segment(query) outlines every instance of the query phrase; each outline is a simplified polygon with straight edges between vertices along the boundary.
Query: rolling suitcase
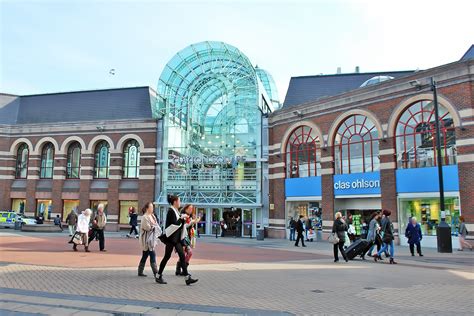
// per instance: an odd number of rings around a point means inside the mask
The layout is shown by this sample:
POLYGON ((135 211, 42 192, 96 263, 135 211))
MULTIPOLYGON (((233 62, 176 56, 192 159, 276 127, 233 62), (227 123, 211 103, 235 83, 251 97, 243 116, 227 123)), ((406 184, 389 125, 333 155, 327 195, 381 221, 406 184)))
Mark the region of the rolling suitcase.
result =
POLYGON ((345 250, 348 259, 351 260, 355 258, 356 256, 361 255, 368 249, 370 244, 368 240, 363 239, 359 239, 355 241, 345 250))

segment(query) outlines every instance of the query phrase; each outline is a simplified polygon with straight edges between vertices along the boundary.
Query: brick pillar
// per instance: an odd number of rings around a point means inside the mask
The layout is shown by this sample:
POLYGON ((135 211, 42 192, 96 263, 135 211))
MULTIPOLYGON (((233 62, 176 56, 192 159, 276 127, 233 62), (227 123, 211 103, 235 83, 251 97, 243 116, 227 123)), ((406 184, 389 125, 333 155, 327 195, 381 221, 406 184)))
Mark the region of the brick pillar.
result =
POLYGON ((330 147, 326 147, 321 150, 321 160, 322 194, 322 206, 323 229, 327 229, 332 225, 334 218, 335 211, 334 208, 334 186, 333 182, 334 168, 334 164, 333 149, 330 147))
MULTIPOLYGON (((474 153, 474 145, 471 144, 474 137, 474 125, 469 125, 464 128, 464 130, 456 129, 456 142, 463 145, 457 145, 457 156, 459 180, 459 189, 460 197, 461 215, 464 217, 467 224, 474 225, 474 161, 472 157, 474 153)), ((473 230, 468 227, 469 232, 473 230)))
POLYGON ((80 179, 79 200, 80 200, 79 207, 80 211, 87 209, 85 208, 90 208, 90 191, 91 183, 93 178, 94 158, 94 154, 82 154, 81 161, 80 179))
POLYGON ((40 155, 35 155, 30 152, 28 170, 28 175, 26 187, 26 204, 25 211, 26 215, 36 216, 36 185, 40 175, 40 155))
POLYGON ((119 188, 120 182, 122 178, 122 153, 111 153, 110 162, 110 171, 109 175, 107 196, 108 204, 107 210, 108 216, 108 223, 111 224, 109 229, 118 231, 118 221, 120 209, 119 196, 119 188))
POLYGON ((380 168, 381 194, 381 199, 382 209, 389 209, 392 213, 391 218, 393 222, 398 222, 397 207, 396 176, 395 174, 396 166, 396 158, 395 153, 394 142, 392 138, 388 139, 379 141, 380 168))
POLYGON ((66 172, 66 154, 56 154, 54 163, 54 167, 52 189, 52 215, 51 213, 52 218, 59 214, 62 219, 63 208, 62 195, 62 190, 66 172))
POLYGON ((154 157, 149 157, 145 158, 141 157, 140 160, 140 178, 138 181, 138 207, 140 211, 143 206, 148 202, 154 202, 154 193, 155 179, 154 181, 155 173, 155 168, 154 157), (145 169, 141 167, 146 167, 145 169))
MULTIPOLYGON (((6 159, 4 160, 0 160, 0 210, 6 210, 11 208, 11 204, 10 189, 15 176, 15 157, 10 155, 1 157, 6 159)), ((0 150, 5 149, 4 151, 8 151, 6 150, 10 148, 0 146, 0 150)), ((0 145, 2 142, 0 139, 0 145)))

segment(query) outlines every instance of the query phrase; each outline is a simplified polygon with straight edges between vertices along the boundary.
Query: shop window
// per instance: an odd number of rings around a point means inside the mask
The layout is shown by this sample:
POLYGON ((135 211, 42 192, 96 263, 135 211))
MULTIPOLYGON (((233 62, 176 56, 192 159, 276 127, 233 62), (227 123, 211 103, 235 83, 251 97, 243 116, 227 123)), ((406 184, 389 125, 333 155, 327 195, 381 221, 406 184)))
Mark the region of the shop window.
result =
POLYGON ((107 141, 100 141, 95 148, 95 153, 94 174, 94 178, 99 179, 105 179, 109 177, 110 158, 110 154, 109 149, 110 147, 107 141))
POLYGON ((52 143, 48 143, 43 146, 41 157, 40 179, 41 178, 45 179, 49 179, 53 178, 54 164, 54 147, 52 143))
POLYGON ((37 200, 37 204, 36 215, 38 217, 42 217, 43 219, 44 220, 51 219, 52 205, 52 201, 50 200, 37 200))
MULTIPOLYGON (((431 167, 437 165, 436 152, 436 135, 435 118, 433 102, 429 101, 419 101, 406 109, 400 117, 396 127, 397 168, 408 168, 431 167)), ((456 164, 455 130, 452 117, 444 106, 439 105, 439 118, 442 164, 447 165, 456 164)))
POLYGON ((119 220, 119 224, 129 224, 130 217, 129 214, 130 208, 132 207, 136 209, 138 215, 142 215, 138 205, 138 201, 120 201, 120 209, 119 220))
POLYGON ((80 214, 79 209, 80 200, 63 200, 63 209, 62 220, 65 221, 70 213, 72 211, 73 211, 78 215, 80 214))
POLYGON ((74 142, 69 146, 67 156, 67 178, 70 179, 78 179, 80 178, 80 174, 81 152, 81 146, 78 142, 74 142))
POLYGON ((320 166, 319 138, 311 127, 307 126, 299 126, 293 131, 288 140, 286 147, 286 178, 297 178, 315 176, 320 175, 320 166))
POLYGON ((15 177, 18 179, 25 179, 27 178, 28 166, 29 152, 28 145, 24 143, 19 146, 19 147, 17 151, 15 177))
MULTIPOLYGON (((440 202, 439 197, 428 197, 426 198, 400 198, 399 201, 400 225, 400 234, 403 235, 411 217, 416 217, 424 235, 436 236, 436 229, 441 220, 440 202)), ((459 197, 445 197, 446 223, 451 226, 452 233, 455 234, 458 232, 460 211, 459 202, 459 197)))
POLYGON ((108 205, 108 201, 104 200, 91 200, 90 203, 90 208, 93 212, 95 214, 97 213, 97 209, 100 203, 104 205, 104 213, 108 214, 107 213, 108 205))
POLYGON ((135 140, 131 140, 126 143, 124 147, 123 158, 123 178, 139 178, 140 162, 140 150, 138 142, 135 140))
POLYGON ((367 117, 362 115, 353 115, 345 119, 338 128, 334 141, 335 167, 337 174, 345 174, 354 173, 371 172, 379 170, 380 165, 379 156, 379 152, 378 131, 373 121, 367 117))
POLYGON ((12 199, 12 206, 11 210, 15 212, 20 214, 24 214, 25 210, 26 203, 26 199, 12 199))
POLYGON ((288 212, 287 214, 288 218, 287 219, 287 226, 292 218, 297 221, 302 214, 305 218, 309 218, 312 222, 312 226, 319 229, 322 228, 322 210, 320 206, 320 201, 314 201, 310 202, 306 201, 287 201, 287 208, 288 212))

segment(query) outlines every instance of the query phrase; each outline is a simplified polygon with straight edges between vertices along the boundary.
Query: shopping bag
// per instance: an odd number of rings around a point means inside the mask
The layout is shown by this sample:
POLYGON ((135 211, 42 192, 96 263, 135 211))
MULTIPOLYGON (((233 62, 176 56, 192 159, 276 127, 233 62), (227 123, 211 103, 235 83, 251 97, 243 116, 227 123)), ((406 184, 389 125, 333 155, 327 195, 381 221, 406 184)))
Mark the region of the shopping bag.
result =
POLYGON ((78 232, 76 232, 73 237, 72 239, 72 243, 74 243, 76 245, 81 245, 83 244, 82 235, 78 232))

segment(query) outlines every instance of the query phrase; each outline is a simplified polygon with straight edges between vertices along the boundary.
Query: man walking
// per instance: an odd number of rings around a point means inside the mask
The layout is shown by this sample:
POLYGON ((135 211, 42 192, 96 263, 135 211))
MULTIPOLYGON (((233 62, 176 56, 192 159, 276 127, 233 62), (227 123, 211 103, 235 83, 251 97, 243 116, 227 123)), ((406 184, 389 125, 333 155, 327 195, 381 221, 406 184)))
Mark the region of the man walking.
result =
POLYGON ((104 231, 107 221, 106 216, 103 210, 104 210, 104 206, 103 204, 99 204, 97 208, 97 213, 94 218, 92 228, 92 233, 89 239, 88 243, 90 244, 93 239, 97 237, 97 238, 99 242, 99 248, 101 252, 105 252, 105 242, 104 231))
POLYGON ((74 232, 75 233, 78 217, 75 212, 74 210, 71 210, 66 219, 66 222, 68 226, 69 230, 69 236, 73 236, 74 232))
POLYGON ((289 222, 290 236, 290 241, 295 241, 296 222, 292 216, 289 222))
POLYGON ((299 247, 299 242, 301 239, 302 247, 306 247, 304 243, 304 238, 303 234, 304 230, 303 223, 304 218, 302 214, 301 216, 300 214, 299 219, 296 223, 296 227, 297 237, 295 245, 297 247, 299 247))
POLYGON ((409 248, 410 248, 411 256, 415 256, 414 252, 415 244, 416 246, 417 252, 420 257, 424 256, 423 255, 421 249, 421 247, 422 233, 420 224, 417 223, 417 219, 416 217, 412 217, 409 224, 408 224, 405 232, 405 236, 408 240, 409 248))

